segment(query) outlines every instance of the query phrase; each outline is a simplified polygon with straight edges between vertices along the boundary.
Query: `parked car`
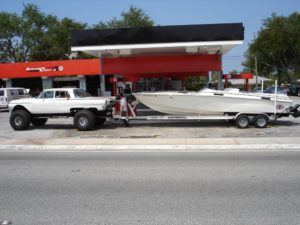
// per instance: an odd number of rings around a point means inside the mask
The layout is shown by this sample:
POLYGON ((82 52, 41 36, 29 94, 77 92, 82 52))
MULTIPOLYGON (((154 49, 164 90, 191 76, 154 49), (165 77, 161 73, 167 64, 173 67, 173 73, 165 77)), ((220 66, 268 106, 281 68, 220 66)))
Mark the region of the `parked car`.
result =
MULTIPOLYGON (((278 86, 277 89, 277 94, 283 94, 287 95, 288 91, 289 90, 285 87, 278 86)), ((275 88, 274 86, 271 86, 267 87, 264 91, 264 93, 275 93, 275 88)))
POLYGON ((288 86, 288 93, 286 94, 290 95, 295 96, 300 96, 300 86, 299 82, 295 82, 291 84, 288 86))
POLYGON ((13 87, 15 88, 0 88, 0 110, 8 110, 8 104, 13 100, 17 99, 30 97, 29 93, 28 92, 25 88, 17 87, 13 87))
POLYGON ((252 89, 252 92, 257 93, 261 93, 261 87, 257 87, 257 88, 252 89))

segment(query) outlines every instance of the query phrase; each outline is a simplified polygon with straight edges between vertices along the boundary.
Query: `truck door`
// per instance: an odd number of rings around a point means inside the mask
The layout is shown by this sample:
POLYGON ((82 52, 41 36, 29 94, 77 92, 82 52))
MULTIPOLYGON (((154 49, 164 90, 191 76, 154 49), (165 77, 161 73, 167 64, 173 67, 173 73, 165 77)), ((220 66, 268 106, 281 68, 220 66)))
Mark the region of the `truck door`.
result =
POLYGON ((66 114, 70 113, 71 103, 70 96, 68 92, 69 91, 63 90, 59 90, 55 91, 54 103, 55 113, 62 114, 66 114))
POLYGON ((36 100, 35 104, 32 105, 32 113, 37 114, 52 114, 54 110, 53 107, 54 95, 54 91, 45 91, 40 94, 40 95, 36 100))

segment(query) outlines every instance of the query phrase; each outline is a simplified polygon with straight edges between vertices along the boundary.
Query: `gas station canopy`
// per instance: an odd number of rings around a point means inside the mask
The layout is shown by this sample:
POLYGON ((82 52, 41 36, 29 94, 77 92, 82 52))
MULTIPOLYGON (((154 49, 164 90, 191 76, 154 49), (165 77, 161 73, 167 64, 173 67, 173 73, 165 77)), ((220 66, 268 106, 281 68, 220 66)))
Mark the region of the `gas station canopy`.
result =
POLYGON ((79 51, 102 58, 140 56, 163 55, 216 54, 224 54, 234 47, 243 43, 244 37, 244 28, 242 23, 229 23, 225 24, 215 24, 193 25, 160 26, 111 29, 75 30, 71 32, 71 51, 79 51))

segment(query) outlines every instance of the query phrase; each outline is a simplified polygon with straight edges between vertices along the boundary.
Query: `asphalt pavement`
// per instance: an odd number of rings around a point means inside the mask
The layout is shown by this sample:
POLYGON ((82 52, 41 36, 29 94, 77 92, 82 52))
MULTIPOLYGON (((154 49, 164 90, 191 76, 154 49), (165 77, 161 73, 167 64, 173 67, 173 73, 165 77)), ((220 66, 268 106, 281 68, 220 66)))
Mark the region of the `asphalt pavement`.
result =
POLYGON ((30 225, 77 224, 94 225, 98 224, 113 225, 161 224, 166 225, 226 224, 230 225, 241 224, 245 225, 266 224, 297 225, 300 220, 300 152, 242 152, 228 153, 129 153, 105 153, 101 152, 93 153, 76 152, 64 153, 15 153, 0 152, 0 221, 11 221, 13 225, 30 225))
POLYGON ((122 124, 114 121, 107 121, 104 126, 91 131, 83 132, 78 131, 73 127, 72 118, 50 119, 44 127, 32 127, 26 131, 14 131, 9 124, 9 112, 1 112, 0 120, 0 222, 25 225, 80 224, 94 225, 137 224, 196 224, 244 224, 299 224, 300 197, 300 118, 284 118, 264 129, 253 128, 239 129, 225 121, 155 121, 133 121, 127 129, 122 124))

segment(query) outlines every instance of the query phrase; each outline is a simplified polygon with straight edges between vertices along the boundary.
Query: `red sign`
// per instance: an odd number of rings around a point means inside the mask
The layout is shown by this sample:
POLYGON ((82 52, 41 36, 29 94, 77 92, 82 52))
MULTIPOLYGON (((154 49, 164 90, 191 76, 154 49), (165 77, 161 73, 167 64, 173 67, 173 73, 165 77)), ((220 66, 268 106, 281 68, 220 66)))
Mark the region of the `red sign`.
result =
POLYGON ((213 55, 203 55, 174 55, 152 56, 121 57, 119 58, 105 58, 101 60, 101 70, 102 74, 136 74, 140 75, 149 74, 165 74, 194 73, 198 73, 202 71, 217 71, 221 70, 221 66, 220 55, 217 54, 213 55))
MULTIPOLYGON (((147 77, 175 76, 183 79, 188 75, 208 75, 207 71, 217 71, 221 70, 221 64, 220 55, 216 54, 213 55, 198 54, 194 55, 173 55, 151 56, 142 56, 98 59, 82 60, 43 61, 39 62, 14 63, 0 64, 0 78, 27 78, 36 77, 59 76, 90 75, 98 75, 102 74, 109 75, 115 74, 130 75, 136 81, 138 76, 147 77)), ((113 83, 118 81, 112 80, 113 83)))
POLYGON ((246 73, 242 74, 225 74, 223 75, 223 79, 251 79, 253 78, 253 74, 249 73, 246 73))
POLYGON ((63 71, 64 67, 62 66, 52 66, 50 67, 40 67, 36 68, 28 67, 26 68, 26 72, 50 72, 59 71, 63 71))
POLYGON ((109 80, 110 83, 116 83, 118 80, 118 78, 114 77, 110 77, 109 80))
POLYGON ((91 59, 89 60, 72 60, 50 61, 32 62, 20 63, 16 63, 0 64, 0 78, 26 78, 48 76, 63 76, 86 75, 96 75, 100 74, 100 59, 91 59))

